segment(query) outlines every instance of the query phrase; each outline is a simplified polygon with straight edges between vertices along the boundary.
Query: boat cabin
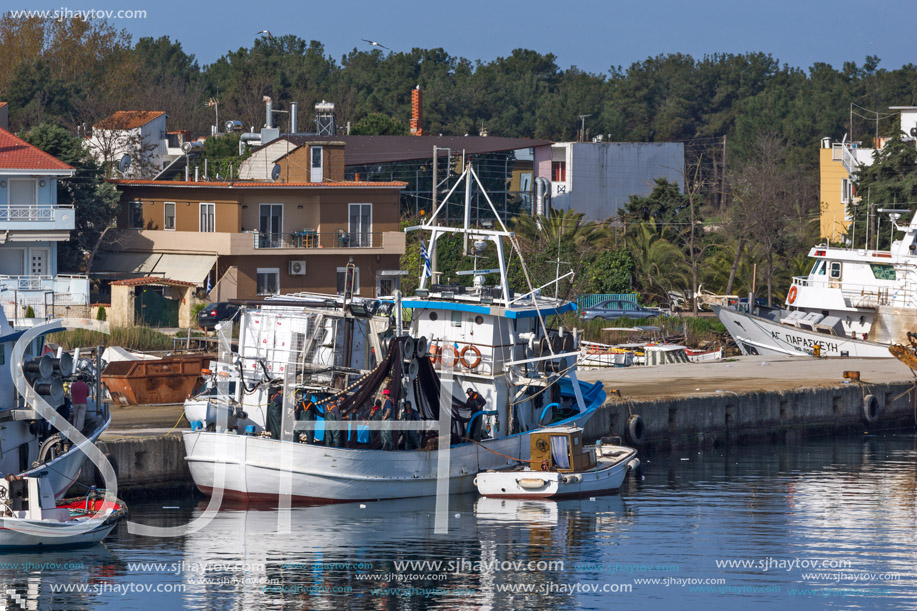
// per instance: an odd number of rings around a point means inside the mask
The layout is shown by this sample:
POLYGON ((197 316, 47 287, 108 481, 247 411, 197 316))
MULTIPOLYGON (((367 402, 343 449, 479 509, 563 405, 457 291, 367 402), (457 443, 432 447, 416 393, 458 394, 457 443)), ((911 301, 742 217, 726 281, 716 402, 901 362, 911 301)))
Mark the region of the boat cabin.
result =
POLYGON ((556 427, 537 432, 533 432, 530 436, 530 458, 534 469, 545 471, 554 471, 564 473, 580 472, 594 469, 597 465, 594 449, 584 449, 582 439, 582 429, 577 427, 556 427))
POLYGON ((0 499, 8 516, 34 520, 51 519, 64 519, 55 514, 69 514, 68 510, 58 510, 53 492, 41 478, 10 475, 4 478, 0 478, 0 499))

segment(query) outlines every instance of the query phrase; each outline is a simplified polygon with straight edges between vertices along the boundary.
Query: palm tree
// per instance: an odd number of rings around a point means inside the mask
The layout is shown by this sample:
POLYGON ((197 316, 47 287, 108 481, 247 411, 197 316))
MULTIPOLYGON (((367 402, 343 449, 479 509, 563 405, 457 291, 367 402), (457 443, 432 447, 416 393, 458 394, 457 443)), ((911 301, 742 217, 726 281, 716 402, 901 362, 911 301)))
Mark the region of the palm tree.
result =
POLYGON ((670 290, 681 289, 690 283, 691 271, 683 251, 674 244, 663 237, 653 218, 649 222, 641 223, 637 231, 632 231, 627 237, 627 245, 635 264, 635 283, 647 298, 665 298, 670 290))

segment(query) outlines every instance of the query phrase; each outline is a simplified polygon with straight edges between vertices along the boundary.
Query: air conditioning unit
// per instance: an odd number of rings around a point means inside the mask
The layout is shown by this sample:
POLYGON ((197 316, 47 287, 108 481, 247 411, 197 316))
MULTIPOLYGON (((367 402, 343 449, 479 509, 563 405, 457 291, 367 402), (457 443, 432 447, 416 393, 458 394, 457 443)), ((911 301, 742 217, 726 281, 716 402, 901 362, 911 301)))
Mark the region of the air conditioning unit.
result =
POLYGON ((306 260, 294 260, 289 262, 289 275, 293 276, 296 275, 306 275, 306 260))

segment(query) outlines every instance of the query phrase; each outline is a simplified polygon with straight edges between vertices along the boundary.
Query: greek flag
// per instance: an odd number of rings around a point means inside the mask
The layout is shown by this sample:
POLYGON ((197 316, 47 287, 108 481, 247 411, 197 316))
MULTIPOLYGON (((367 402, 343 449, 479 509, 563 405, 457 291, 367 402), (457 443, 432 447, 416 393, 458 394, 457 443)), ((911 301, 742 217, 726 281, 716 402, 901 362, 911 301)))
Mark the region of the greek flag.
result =
POLYGON ((431 267, 428 252, 421 237, 420 243, 421 247, 420 253, 423 263, 423 276, 424 278, 432 276, 431 267))
POLYGON ((208 274, 207 279, 207 283, 206 292, 209 294, 211 291, 212 287, 210 274, 208 274))

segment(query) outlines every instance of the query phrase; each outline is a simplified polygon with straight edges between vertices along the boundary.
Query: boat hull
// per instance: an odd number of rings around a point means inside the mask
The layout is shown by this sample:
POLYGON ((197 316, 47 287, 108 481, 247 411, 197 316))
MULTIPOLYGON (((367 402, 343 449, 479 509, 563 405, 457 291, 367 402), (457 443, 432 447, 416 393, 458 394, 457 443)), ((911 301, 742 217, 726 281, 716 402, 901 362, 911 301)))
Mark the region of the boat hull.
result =
POLYGON ((801 329, 732 309, 715 307, 717 315, 744 355, 812 356, 816 345, 820 347, 820 356, 825 357, 883 358, 892 358, 887 345, 879 343, 828 335, 801 329))
POLYGON ((84 463, 86 455, 82 449, 98 441, 99 437, 108 427, 111 421, 110 415, 107 415, 106 419, 83 444, 72 446, 69 451, 20 475, 31 477, 44 477, 53 491, 56 498, 61 498, 78 479, 84 463))
POLYGON ((636 455, 636 451, 630 449, 625 456, 617 460, 600 459, 597 469, 580 473, 565 473, 527 470, 486 472, 478 474, 475 480, 475 485, 482 496, 493 498, 537 499, 560 498, 572 498, 600 494, 608 494, 618 491, 631 467, 631 462, 636 455))
MULTIPOLYGON (((29 521, 21 520, 0 519, 0 551, 28 549, 51 549, 68 548, 93 545, 102 541, 115 527, 117 523, 104 523, 97 528, 87 532, 74 535, 59 535, 51 536, 37 532, 29 532, 29 521), (10 527, 15 525, 15 529, 10 527)), ((45 534, 52 523, 44 521, 38 523, 43 529, 45 534)), ((65 528, 67 524, 61 524, 60 528, 65 528)))
MULTIPOLYGON (((196 485, 202 493, 209 495, 220 489, 227 500, 255 503, 276 503, 288 495, 292 504, 313 504, 435 496, 437 492, 439 451, 392 451, 337 448, 228 433, 193 431, 183 433, 188 465, 196 485)), ((507 457, 529 459, 529 432, 494 440, 451 446, 449 454, 449 493, 465 493, 474 491, 474 477, 480 470, 503 469, 518 462, 507 457)), ((593 413, 593 409, 566 420, 561 424, 582 426, 593 413)))

